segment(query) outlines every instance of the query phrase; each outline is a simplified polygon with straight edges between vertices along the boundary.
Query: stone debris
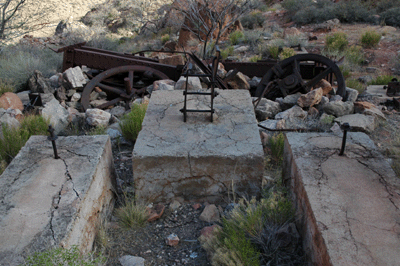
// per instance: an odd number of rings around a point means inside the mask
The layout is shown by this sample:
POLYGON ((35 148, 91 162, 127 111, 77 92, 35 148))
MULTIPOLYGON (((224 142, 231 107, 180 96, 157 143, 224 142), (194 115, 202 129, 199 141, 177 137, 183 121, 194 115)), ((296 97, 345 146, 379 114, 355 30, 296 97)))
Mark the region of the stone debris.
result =
POLYGON ((295 93, 297 94, 286 95, 288 96, 284 97, 281 103, 281 106, 282 110, 286 110, 290 108, 291 108, 296 105, 298 100, 301 96, 301 93, 295 93))
POLYGON ((69 86, 70 89, 78 89, 83 88, 83 87, 87 82, 87 81, 82 71, 82 70, 79 66, 75 66, 77 67, 67 69, 63 74, 66 81, 69 86))
POLYGON ((44 107, 41 112, 42 116, 46 119, 49 119, 52 125, 55 130, 53 133, 58 134, 66 128, 69 122, 69 113, 66 108, 63 107, 59 102, 59 101, 54 98, 53 99, 44 105, 44 107))
POLYGON ((144 266, 145 264, 145 259, 141 257, 134 256, 128 255, 122 256, 124 257, 119 258, 119 262, 120 262, 122 266, 144 266))
POLYGON ((229 80, 228 78, 227 83, 232 89, 237 90, 239 89, 248 90, 250 89, 250 86, 245 75, 240 72, 238 72, 232 77, 229 76, 233 71, 234 70, 230 70, 226 75, 226 77, 230 77, 229 80))
MULTIPOLYGON (((202 90, 202 86, 199 78, 197 77, 188 77, 188 91, 197 91, 202 90)), ((177 90, 185 90, 186 86, 186 77, 183 77, 182 75, 175 85, 174 89, 177 90)))
POLYGON ((86 122, 91 126, 108 126, 111 116, 111 114, 105 111, 95 108, 97 109, 87 109, 85 113, 86 117, 86 122))
POLYGON ((53 94, 54 92, 54 88, 51 87, 49 82, 48 79, 44 78, 41 72, 37 70, 35 70, 33 74, 29 79, 28 82, 28 86, 31 91, 31 92, 42 93, 48 93, 53 94))
POLYGON ((216 232, 221 229, 221 226, 220 226, 216 224, 213 224, 215 225, 204 227, 201 231, 201 237, 205 238, 209 238, 213 236, 215 233, 216 232))
POLYGON ((174 90, 174 89, 176 82, 172 80, 158 80, 153 83, 153 87, 152 91, 163 90, 174 90))
POLYGON ((200 216, 200 220, 207 222, 215 222, 220 220, 220 213, 216 205, 215 204, 211 204, 206 206, 200 216))
MULTIPOLYGON (((281 111, 281 109, 280 104, 274 101, 264 98, 263 97, 255 110, 256 116, 259 121, 263 121, 269 118, 272 118, 281 111)), ((252 98, 252 100, 259 99, 257 98, 252 98)))
POLYGON ((173 211, 177 210, 181 205, 181 204, 178 200, 174 199, 170 205, 169 208, 173 211))
POLYGON ((296 104, 303 108, 306 107, 311 107, 317 104, 321 101, 323 94, 323 90, 322 88, 318 88, 307 93, 308 94, 303 94, 299 97, 296 104))
POLYGON ((164 64, 177 66, 178 65, 185 65, 185 63, 183 57, 180 55, 171 55, 173 56, 168 56, 163 58, 159 58, 159 63, 164 64))
POLYGON ((331 84, 327 81, 324 79, 323 79, 315 85, 314 88, 322 88, 323 92, 323 96, 325 96, 329 94, 332 90, 333 89, 331 84))
POLYGON ((334 115, 334 116, 338 117, 351 114, 354 112, 354 105, 352 102, 348 102, 336 101, 335 102, 331 102, 327 103, 323 106, 323 111, 330 115, 334 115))
POLYGON ((165 241, 167 245, 172 246, 176 246, 178 245, 180 240, 178 236, 177 235, 173 233, 166 237, 165 241))
POLYGON ((280 120, 283 119, 287 121, 293 121, 297 119, 299 119, 304 120, 307 116, 307 112, 303 110, 300 106, 296 105, 291 108, 285 111, 278 113, 275 117, 276 120, 280 120))
POLYGON ((9 92, 5 92, 0 98, 0 108, 7 109, 11 108, 12 109, 17 109, 21 111, 24 109, 23 103, 22 102, 20 98, 15 93, 9 92))
POLYGON ((165 209, 165 205, 161 204, 157 204, 151 208, 147 208, 148 213, 148 217, 147 221, 150 222, 154 221, 158 219, 160 219, 163 214, 165 209))
POLYGON ((350 102, 354 103, 357 99, 358 95, 359 94, 357 90, 350 88, 346 87, 346 93, 345 98, 346 102, 350 102))
POLYGON ((347 123, 351 126, 351 130, 354 131, 359 131, 368 133, 372 133, 375 129, 377 125, 377 122, 375 116, 366 115, 360 114, 349 114, 351 115, 347 115, 336 118, 334 121, 340 124, 347 123))

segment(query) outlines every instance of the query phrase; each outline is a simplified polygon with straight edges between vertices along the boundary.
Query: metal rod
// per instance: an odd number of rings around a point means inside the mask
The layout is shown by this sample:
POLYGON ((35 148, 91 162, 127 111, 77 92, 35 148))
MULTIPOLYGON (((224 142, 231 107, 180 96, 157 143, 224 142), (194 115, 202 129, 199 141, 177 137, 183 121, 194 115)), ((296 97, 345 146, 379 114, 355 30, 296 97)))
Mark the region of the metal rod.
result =
POLYGON ((54 134, 54 129, 50 124, 48 130, 48 131, 50 134, 50 136, 48 136, 48 141, 49 139, 52 143, 52 145, 54 153, 54 157, 55 159, 59 159, 60 158, 57 153, 57 150, 55 141, 58 137, 54 134))
POLYGON ((341 127, 342 128, 344 132, 343 131, 343 136, 341 149, 339 155, 339 156, 343 156, 346 144, 347 132, 350 128, 350 127, 349 123, 343 123, 341 127))

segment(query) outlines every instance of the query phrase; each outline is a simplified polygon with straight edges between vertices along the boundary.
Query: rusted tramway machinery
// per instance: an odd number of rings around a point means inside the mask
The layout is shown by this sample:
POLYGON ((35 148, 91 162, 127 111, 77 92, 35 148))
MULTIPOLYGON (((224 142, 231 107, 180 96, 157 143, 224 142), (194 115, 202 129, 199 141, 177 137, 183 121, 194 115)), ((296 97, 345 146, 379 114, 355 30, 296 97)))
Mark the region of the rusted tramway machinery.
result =
MULTIPOLYGON (((63 52, 63 71, 71 67, 80 66, 86 66, 91 69, 95 69, 98 73, 92 75, 88 73, 91 80, 83 90, 81 102, 84 109, 90 108, 89 98, 93 90, 98 87, 108 95, 108 101, 96 108, 104 109, 121 101, 128 102, 139 95, 144 94, 146 87, 152 84, 155 80, 166 79, 177 81, 186 69, 184 65, 174 66, 160 63, 157 59, 146 57, 140 52, 133 54, 121 53, 88 47, 83 43, 58 49, 57 52, 63 52)), ((343 97, 345 93, 345 82, 342 74, 335 62, 323 56, 315 54, 299 54, 279 62, 275 60, 263 60, 256 63, 221 61, 227 71, 233 69, 251 77, 257 76, 262 78, 256 89, 251 90, 252 96, 273 99, 298 92, 307 93, 320 81, 324 78, 334 85, 335 92, 343 97)), ((198 58, 194 53, 180 52, 171 52, 183 54, 189 61, 195 64, 206 74, 211 74, 211 69, 206 62, 198 58)), ((217 84, 220 89, 228 89, 229 87, 224 79, 217 77, 217 84)), ((167 51, 158 51, 165 53, 172 53, 167 51)))

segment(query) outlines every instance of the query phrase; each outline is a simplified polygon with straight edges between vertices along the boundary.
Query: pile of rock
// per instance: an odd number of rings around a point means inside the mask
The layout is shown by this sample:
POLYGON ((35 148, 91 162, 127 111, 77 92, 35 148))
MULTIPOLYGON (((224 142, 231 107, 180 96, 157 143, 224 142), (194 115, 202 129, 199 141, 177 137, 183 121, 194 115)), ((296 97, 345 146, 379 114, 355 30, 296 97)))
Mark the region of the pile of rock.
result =
POLYGON ((376 128, 379 119, 385 119, 384 115, 380 109, 371 103, 367 102, 357 102, 358 91, 347 87, 344 99, 339 95, 332 94, 333 90, 331 84, 325 80, 321 80, 321 82, 314 87, 316 88, 305 94, 298 93, 286 96, 285 98, 278 98, 274 101, 266 99, 262 99, 256 109, 256 115, 262 126, 271 129, 302 129, 311 130, 325 128, 335 122, 339 124, 349 123, 353 131, 371 132, 376 128))

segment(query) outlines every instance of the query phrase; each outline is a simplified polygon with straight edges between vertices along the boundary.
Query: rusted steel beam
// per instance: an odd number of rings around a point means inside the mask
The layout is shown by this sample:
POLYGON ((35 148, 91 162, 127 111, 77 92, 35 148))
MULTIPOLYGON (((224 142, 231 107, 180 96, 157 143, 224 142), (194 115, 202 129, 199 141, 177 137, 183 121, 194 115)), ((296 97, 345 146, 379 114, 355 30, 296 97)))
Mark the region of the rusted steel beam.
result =
POLYGON ((275 60, 265 60, 267 61, 251 62, 239 62, 225 61, 221 62, 224 66, 225 70, 228 71, 233 69, 237 69, 240 72, 250 77, 263 77, 269 69, 271 69, 278 62, 275 60))

